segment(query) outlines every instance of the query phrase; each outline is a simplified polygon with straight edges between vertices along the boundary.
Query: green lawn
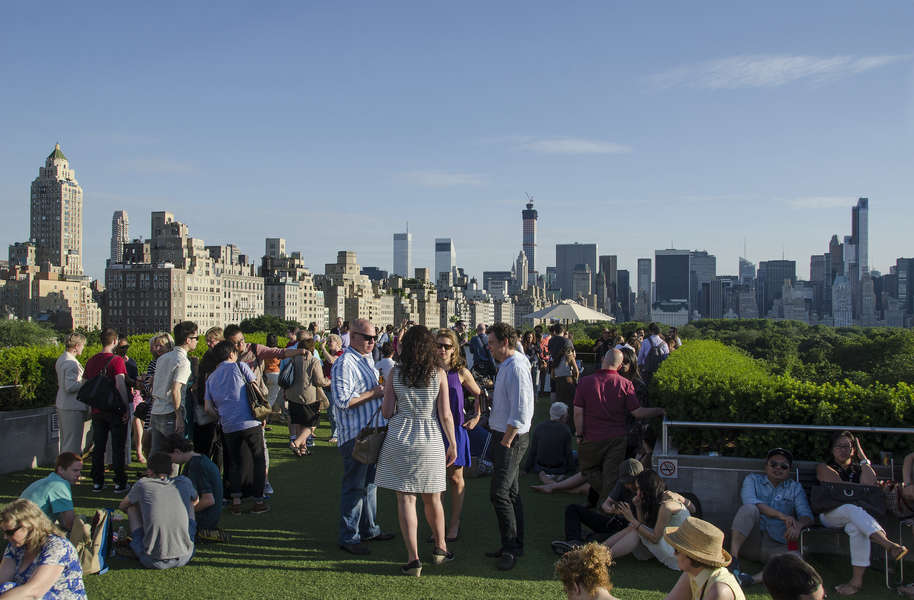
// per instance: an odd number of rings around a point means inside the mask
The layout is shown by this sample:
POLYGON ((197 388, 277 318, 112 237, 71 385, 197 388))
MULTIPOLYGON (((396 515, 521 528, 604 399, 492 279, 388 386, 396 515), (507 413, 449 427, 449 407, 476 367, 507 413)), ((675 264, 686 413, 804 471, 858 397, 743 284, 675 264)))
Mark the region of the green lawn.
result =
MULTIPOLYGON (((421 553, 425 566, 420 579, 399 576, 398 566, 405 561, 405 551, 400 538, 393 492, 379 490, 379 521, 385 531, 397 532, 396 540, 372 545, 372 556, 357 559, 336 548, 340 462, 337 449, 320 442, 310 457, 294 458, 287 449, 286 428, 275 426, 269 436, 271 459, 270 480, 276 491, 271 512, 260 516, 223 514, 222 524, 234 536, 230 544, 200 545, 193 561, 183 568, 160 572, 141 569, 136 562, 114 557, 110 573, 86 577, 89 598, 168 598, 199 600, 213 598, 476 598, 565 598, 560 585, 553 577, 554 556, 548 542, 562 536, 563 505, 583 499, 564 495, 549 496, 523 491, 527 523, 525 555, 511 572, 496 571, 493 559, 484 558, 483 553, 499 546, 495 516, 488 501, 488 478, 468 480, 461 540, 450 545, 456 556, 455 562, 434 568, 427 559, 432 545, 424 545, 421 553)), ((662 599, 679 575, 654 562, 643 562, 624 556, 613 569, 614 594, 621 599, 662 599)), ((0 502, 9 502, 31 481, 47 474, 47 468, 4 476, 0 482, 0 502)), ((85 483, 74 491, 79 513, 90 514, 97 507, 115 507, 118 500, 107 487, 105 494, 93 495, 85 483)), ((850 569, 847 558, 819 556, 812 561, 824 574, 829 588, 847 579, 850 569)), ((865 591, 856 597, 864 599, 888 598, 878 572, 868 573, 865 591)), ((758 585, 747 598, 768 598, 758 585)), ((420 516, 420 541, 428 535, 428 528, 420 516)), ((533 476, 521 480, 524 487, 534 482, 533 476)), ((326 438, 327 429, 317 431, 320 439, 326 438)))

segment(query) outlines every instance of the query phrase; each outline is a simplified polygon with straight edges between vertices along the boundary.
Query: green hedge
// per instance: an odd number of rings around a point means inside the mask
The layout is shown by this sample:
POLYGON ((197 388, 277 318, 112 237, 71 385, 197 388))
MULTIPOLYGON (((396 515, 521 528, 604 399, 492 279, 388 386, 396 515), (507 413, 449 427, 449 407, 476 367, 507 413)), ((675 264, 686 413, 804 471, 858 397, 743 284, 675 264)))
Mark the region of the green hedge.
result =
MULTIPOLYGON (((56 360, 64 350, 63 345, 49 346, 19 346, 7 348, 0 348, 0 385, 16 385, 21 386, 14 390, 3 390, 0 394, 0 410, 16 410, 49 406, 54 405, 57 389, 55 366, 56 360)), ((137 362, 141 374, 145 371, 152 358, 149 348, 149 341, 151 334, 129 336, 130 346, 128 356, 137 362)), ((79 359, 83 365, 92 356, 101 350, 100 344, 86 347, 79 359)), ((266 333, 245 333, 245 339, 249 342, 264 344, 266 339, 266 333)), ((208 350, 202 335, 193 356, 201 357, 208 350)))
MULTIPOLYGON (((906 427, 914 420, 914 386, 903 382, 893 386, 880 384, 864 387, 847 380, 821 384, 768 373, 765 363, 754 359, 742 351, 711 340, 691 340, 665 361, 651 384, 651 394, 657 404, 666 408, 670 419, 692 421, 770 423, 858 426, 906 427)), ((714 451, 724 455, 761 456, 771 447, 782 446, 793 450, 797 458, 816 460, 823 456, 827 449, 829 434, 804 432, 672 429, 672 440, 682 453, 696 454, 714 451)), ((877 458, 880 450, 892 451, 899 461, 912 446, 913 439, 903 435, 866 435, 861 438, 870 457, 877 458)))

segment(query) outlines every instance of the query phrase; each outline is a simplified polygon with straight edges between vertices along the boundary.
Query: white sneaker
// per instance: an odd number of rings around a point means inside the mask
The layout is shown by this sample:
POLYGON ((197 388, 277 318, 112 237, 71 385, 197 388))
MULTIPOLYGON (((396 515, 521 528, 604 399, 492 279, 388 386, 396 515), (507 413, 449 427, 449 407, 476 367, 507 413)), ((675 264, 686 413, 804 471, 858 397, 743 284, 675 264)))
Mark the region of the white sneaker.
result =
POLYGON ((266 482, 264 488, 264 492, 263 492, 265 496, 271 496, 274 494, 274 490, 269 482, 266 482))

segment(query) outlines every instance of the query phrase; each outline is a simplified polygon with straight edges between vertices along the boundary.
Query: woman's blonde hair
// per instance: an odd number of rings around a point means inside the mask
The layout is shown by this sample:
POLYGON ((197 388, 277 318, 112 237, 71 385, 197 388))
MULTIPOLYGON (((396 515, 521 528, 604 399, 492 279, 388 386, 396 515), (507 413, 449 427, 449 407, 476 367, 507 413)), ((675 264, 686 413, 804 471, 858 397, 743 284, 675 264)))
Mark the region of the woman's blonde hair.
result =
POLYGON ((460 345, 456 335, 451 329, 443 328, 436 333, 436 339, 444 337, 448 338, 453 347, 449 364, 444 364, 440 366, 446 371, 463 368, 466 364, 460 345))
POLYGON ((342 339, 340 335, 331 333, 327 336, 326 340, 326 344, 329 345, 329 343, 335 341, 338 346, 342 349, 342 339))
POLYGON ((83 334, 76 332, 72 332, 66 336, 65 340, 65 346, 67 350, 74 349, 80 344, 85 344, 87 340, 83 334))
POLYGON ((0 523, 4 524, 4 529, 19 527, 25 527, 28 531, 23 545, 30 554, 37 555, 42 547, 46 542, 49 535, 53 534, 64 537, 63 532, 58 529, 35 503, 26 499, 17 499, 5 506, 0 512, 0 523))
POLYGON ((212 339, 218 341, 223 341, 223 328, 217 326, 209 328, 206 332, 205 331, 204 340, 208 341, 212 339))
POLYGON ((575 584, 591 595, 595 593, 601 587, 610 592, 612 587, 609 575, 609 568, 613 563, 611 551, 605 546, 594 541, 583 546, 578 547, 564 554, 555 564, 555 574, 562 582, 565 589, 570 590, 575 584))
POLYGON ((165 332, 155 334, 150 340, 150 346, 154 345, 158 345, 162 347, 167 351, 170 351, 174 349, 174 339, 170 333, 165 332))

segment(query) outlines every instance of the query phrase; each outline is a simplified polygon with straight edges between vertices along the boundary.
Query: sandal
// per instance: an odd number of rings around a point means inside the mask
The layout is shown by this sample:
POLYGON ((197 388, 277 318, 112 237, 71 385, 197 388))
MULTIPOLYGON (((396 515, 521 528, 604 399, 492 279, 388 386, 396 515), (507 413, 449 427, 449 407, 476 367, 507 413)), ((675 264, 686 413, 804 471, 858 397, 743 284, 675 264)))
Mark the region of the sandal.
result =
POLYGON ((231 514, 236 515, 241 515, 242 513, 242 506, 239 502, 239 504, 234 504, 234 503, 230 505, 230 510, 231 514))
POLYGON ((296 456, 300 457, 304 455, 305 455, 304 450, 301 446, 297 446, 294 442, 290 442, 289 446, 292 451, 296 456))
POLYGON ((844 596, 849 596, 854 595, 861 591, 861 587, 847 583, 838 585, 834 588, 837 594, 844 596))

